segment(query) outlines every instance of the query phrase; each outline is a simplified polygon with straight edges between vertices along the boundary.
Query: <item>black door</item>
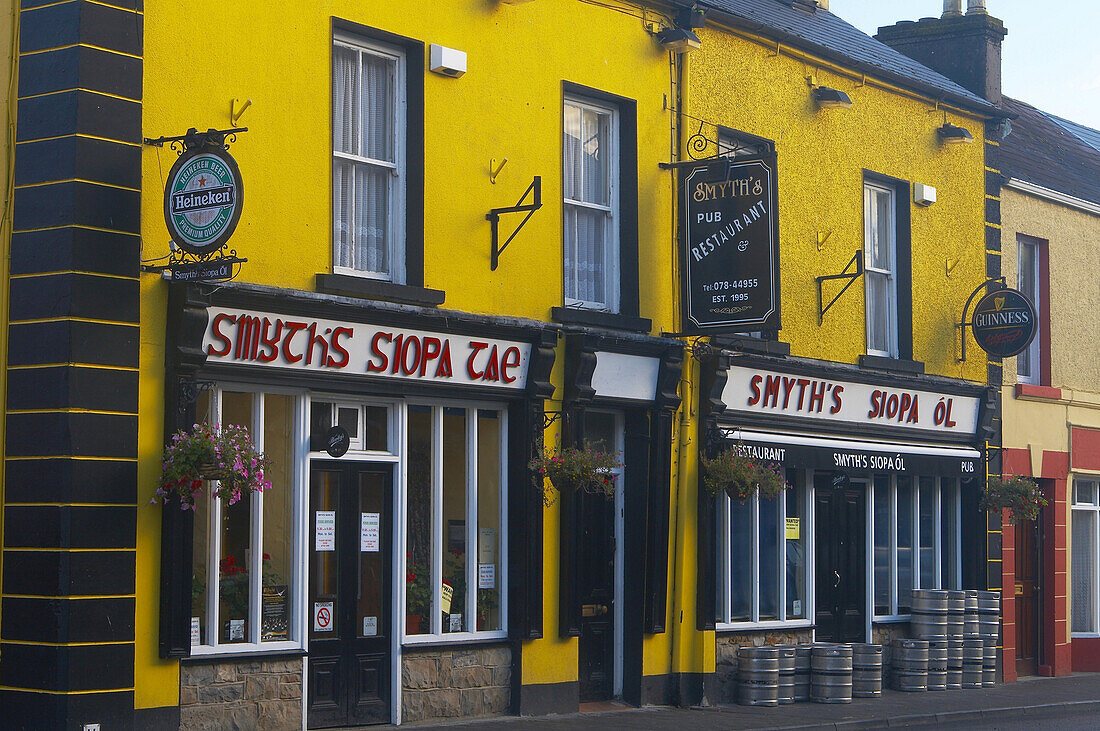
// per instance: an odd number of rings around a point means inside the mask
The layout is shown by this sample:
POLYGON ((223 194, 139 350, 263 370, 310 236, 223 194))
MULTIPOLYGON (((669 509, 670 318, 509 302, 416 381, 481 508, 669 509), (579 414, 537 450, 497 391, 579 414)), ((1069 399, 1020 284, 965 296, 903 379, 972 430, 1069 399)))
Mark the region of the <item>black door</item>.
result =
POLYGON ((581 631, 579 643, 579 665, 580 701, 609 700, 613 695, 614 651, 614 598, 615 594, 614 579, 615 535, 614 500, 602 495, 578 491, 574 497, 578 499, 581 531, 577 564, 578 596, 581 603, 581 631))
POLYGON ((390 722, 390 651, 391 631, 390 596, 392 473, 390 466, 312 462, 310 478, 310 518, 309 666, 307 723, 310 728, 353 726, 390 722))
POLYGON ((835 487, 831 474, 817 472, 815 476, 816 634, 818 641, 837 642, 865 642, 866 638, 866 486, 861 483, 845 481, 835 487))

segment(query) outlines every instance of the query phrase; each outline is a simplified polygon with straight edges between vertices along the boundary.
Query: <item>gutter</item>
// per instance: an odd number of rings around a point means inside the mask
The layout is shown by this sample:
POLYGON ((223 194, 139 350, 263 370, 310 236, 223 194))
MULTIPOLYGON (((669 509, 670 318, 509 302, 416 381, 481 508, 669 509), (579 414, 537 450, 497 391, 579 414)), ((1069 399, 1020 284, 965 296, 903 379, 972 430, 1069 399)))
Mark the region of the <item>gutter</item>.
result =
POLYGON ((1088 213, 1100 216, 1100 204, 1084 199, 1079 198, 1023 180, 1015 178, 1009 178, 1002 186, 1004 187, 1040 198, 1088 213))

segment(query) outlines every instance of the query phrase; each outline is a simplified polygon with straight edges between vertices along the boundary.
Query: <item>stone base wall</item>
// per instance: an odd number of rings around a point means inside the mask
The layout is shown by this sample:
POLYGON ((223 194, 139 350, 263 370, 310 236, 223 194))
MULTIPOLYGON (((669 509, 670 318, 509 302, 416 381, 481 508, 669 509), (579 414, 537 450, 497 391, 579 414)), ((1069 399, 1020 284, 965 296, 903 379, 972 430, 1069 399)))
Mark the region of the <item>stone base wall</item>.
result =
POLYGON ((402 722, 500 715, 509 713, 511 709, 511 676, 512 654, 510 648, 504 645, 470 647, 417 649, 405 647, 402 660, 402 722))
POLYGON ((766 630, 747 632, 722 632, 716 634, 716 671, 713 679, 706 683, 706 692, 707 700, 712 703, 735 703, 737 696, 738 668, 737 651, 740 647, 808 644, 812 642, 812 631, 809 627, 791 630, 766 630))
POLYGON ((883 653, 884 683, 888 679, 892 658, 892 641, 897 638, 912 638, 909 622, 896 622, 894 623, 877 623, 872 625, 872 643, 883 645, 883 653))
POLYGON ((180 729, 231 729, 298 730, 302 728, 302 659, 258 659, 181 663, 180 682, 180 729))

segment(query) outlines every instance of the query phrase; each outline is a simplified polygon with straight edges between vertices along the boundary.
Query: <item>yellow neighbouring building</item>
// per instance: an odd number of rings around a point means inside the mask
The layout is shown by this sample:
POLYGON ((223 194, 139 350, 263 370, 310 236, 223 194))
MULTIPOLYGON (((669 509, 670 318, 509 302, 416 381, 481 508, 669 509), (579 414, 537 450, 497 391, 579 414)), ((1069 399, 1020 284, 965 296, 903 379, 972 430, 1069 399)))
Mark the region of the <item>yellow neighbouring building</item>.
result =
POLYGON ((947 145, 952 128, 981 141, 998 108, 857 32, 819 4, 796 0, 690 4, 617 2, 273 3, 259 11, 219 4, 74 0, 12 9, 9 183, 14 191, 5 221, 5 410, 0 715, 10 727, 333 726, 577 710, 580 703, 619 698, 630 704, 730 702, 734 646, 816 638, 883 639, 905 618, 907 588, 985 586, 984 533, 970 529, 991 415, 985 356, 972 343, 961 363, 957 327, 965 300, 995 266, 984 251, 984 145, 947 145), (258 495, 154 504, 165 441, 196 424, 244 425, 271 462, 258 495), (783 465, 792 488, 775 500, 733 501, 701 490, 699 460, 727 446, 783 465), (614 452, 613 494, 551 490, 529 466, 547 448, 614 452), (690 215, 698 202, 741 214, 759 279, 708 269, 699 246, 724 244, 690 215), (232 226, 230 281, 187 281, 199 258, 210 260, 232 226), (865 531, 867 541, 840 552, 838 525, 865 531), (681 292, 706 283, 708 298, 687 303, 681 292), (732 180, 760 199, 731 201, 732 180))

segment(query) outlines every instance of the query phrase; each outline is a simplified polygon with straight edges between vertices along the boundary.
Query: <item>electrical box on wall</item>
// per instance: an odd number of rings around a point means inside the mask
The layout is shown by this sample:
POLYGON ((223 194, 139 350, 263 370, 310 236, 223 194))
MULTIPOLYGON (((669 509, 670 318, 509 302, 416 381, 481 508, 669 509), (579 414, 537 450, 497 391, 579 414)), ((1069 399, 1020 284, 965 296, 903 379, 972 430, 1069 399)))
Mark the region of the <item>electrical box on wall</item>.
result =
POLYGON ((467 71, 467 53, 435 44, 430 44, 430 71, 454 78, 462 76, 467 71))
POLYGON ((915 204, 922 206, 929 206, 936 202, 936 188, 929 185, 919 183, 915 183, 913 187, 913 199, 915 204))

